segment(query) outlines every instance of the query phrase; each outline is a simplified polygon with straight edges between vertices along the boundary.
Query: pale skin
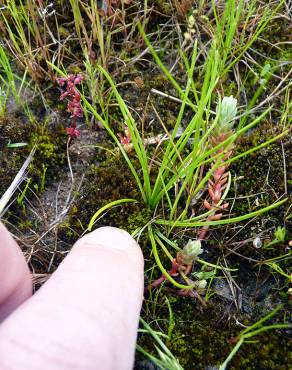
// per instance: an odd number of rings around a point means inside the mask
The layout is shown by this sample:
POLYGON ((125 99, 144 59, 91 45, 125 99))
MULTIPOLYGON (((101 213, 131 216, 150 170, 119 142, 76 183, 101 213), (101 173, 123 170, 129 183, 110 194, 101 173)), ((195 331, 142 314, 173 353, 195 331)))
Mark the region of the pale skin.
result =
POLYGON ((0 370, 129 370, 133 368, 134 354, 139 316, 143 298, 143 256, 140 248, 127 232, 112 227, 102 227, 86 235, 75 244, 71 251, 51 277, 36 293, 32 296, 32 282, 30 273, 20 249, 5 227, 0 222, 0 370))

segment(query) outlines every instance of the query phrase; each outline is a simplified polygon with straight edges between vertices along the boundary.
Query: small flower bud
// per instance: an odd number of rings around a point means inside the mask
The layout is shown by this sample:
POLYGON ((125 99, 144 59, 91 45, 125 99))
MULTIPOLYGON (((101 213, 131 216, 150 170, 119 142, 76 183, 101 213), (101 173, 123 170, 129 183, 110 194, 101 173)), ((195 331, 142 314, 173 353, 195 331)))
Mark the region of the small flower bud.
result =
POLYGON ((184 35, 185 40, 187 41, 191 41, 192 39, 192 37, 190 33, 189 32, 185 32, 184 35))
POLYGON ((199 280, 195 282, 195 286, 197 290, 203 290, 205 289, 207 285, 207 281, 203 279, 204 280, 199 280))
POLYGON ((221 104, 220 111, 217 107, 217 114, 219 114, 219 120, 218 125, 219 125, 218 129, 220 129, 220 132, 225 132, 231 130, 233 126, 233 122, 236 116, 237 112, 237 100, 231 96, 229 97, 224 97, 221 104))
POLYGON ((201 253, 203 253, 203 249, 201 247, 201 241, 199 240, 189 240, 180 253, 181 256, 183 260, 183 263, 188 265, 192 264, 201 253))
POLYGON ((188 25, 190 28, 194 27, 195 23, 195 17, 192 15, 190 15, 188 19, 188 25))

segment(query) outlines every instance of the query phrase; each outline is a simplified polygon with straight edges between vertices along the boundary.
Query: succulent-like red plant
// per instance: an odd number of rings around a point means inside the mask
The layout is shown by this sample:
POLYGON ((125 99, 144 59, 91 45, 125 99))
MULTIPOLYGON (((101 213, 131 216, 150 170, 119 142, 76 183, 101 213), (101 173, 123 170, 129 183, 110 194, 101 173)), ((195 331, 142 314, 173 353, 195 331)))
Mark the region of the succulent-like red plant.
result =
MULTIPOLYGON (((208 216, 207 221, 211 221, 220 220, 223 215, 222 211, 228 208, 229 204, 224 202, 221 206, 220 203, 222 199, 223 192, 227 186, 227 182, 229 173, 225 165, 214 170, 212 178, 208 182, 208 192, 210 200, 205 199, 203 203, 204 207, 208 210, 214 211, 208 216)), ((209 226, 205 226, 200 229, 198 237, 202 241, 206 236, 209 226)), ((232 150, 227 151, 222 160, 222 162, 232 155, 232 150)), ((216 142, 215 146, 219 144, 221 142, 216 142)))
POLYGON ((73 75, 71 74, 66 77, 62 77, 57 79, 57 84, 61 87, 63 91, 60 97, 61 101, 68 97, 67 110, 71 115, 71 120, 70 127, 66 128, 66 131, 70 139, 71 140, 80 136, 80 132, 77 128, 77 119, 83 117, 83 110, 81 104, 81 97, 76 87, 76 85, 80 84, 83 78, 82 74, 73 75))
MULTIPOLYGON (((222 211, 228 208, 229 204, 224 202, 221 206, 223 193, 227 186, 228 177, 229 175, 228 166, 223 164, 232 154, 232 145, 227 147, 223 146, 214 154, 222 155, 221 159, 222 165, 216 168, 213 173, 212 178, 208 182, 208 190, 209 200, 205 199, 203 205, 207 210, 212 211, 206 220, 209 221, 220 220, 223 215, 222 211)), ((231 96, 223 98, 221 106, 217 112, 219 116, 218 123, 210 140, 213 147, 220 145, 222 143, 231 135, 235 117, 237 112, 237 100, 231 96)), ((199 231, 198 237, 200 240, 204 240, 209 229, 209 226, 204 226, 199 231)), ((214 166, 215 162, 211 165, 214 166)))
POLYGON ((120 142, 124 147, 126 150, 127 151, 129 145, 131 144, 132 140, 131 134, 128 127, 126 126, 124 130, 124 132, 125 136, 121 135, 122 134, 118 134, 119 138, 120 138, 120 142))
MULTIPOLYGON (((178 276, 179 272, 183 272, 186 277, 191 271, 194 262, 203 251, 201 247, 201 242, 198 240, 190 241, 184 246, 185 247, 176 253, 176 258, 172 260, 172 264, 171 268, 167 273, 172 277, 178 276)), ((144 289, 147 291, 151 289, 155 288, 162 284, 167 278, 164 274, 162 276, 154 281, 148 286, 144 289)), ((184 290, 183 288, 180 292, 184 290)))

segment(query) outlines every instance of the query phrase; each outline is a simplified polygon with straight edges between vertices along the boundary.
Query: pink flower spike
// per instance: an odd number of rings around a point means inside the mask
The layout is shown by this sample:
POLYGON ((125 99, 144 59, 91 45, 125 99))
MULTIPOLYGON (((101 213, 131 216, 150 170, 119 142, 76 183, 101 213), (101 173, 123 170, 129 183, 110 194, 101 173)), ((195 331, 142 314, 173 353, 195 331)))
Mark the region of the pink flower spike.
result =
POLYGON ((67 130, 66 131, 69 137, 73 139, 74 138, 78 138, 80 136, 80 132, 77 128, 73 127, 69 127, 65 129, 67 130))
POLYGON ((66 78, 62 77, 58 78, 56 79, 58 80, 56 80, 59 86, 64 86, 64 85, 66 82, 67 81, 66 78))
POLYGON ((79 102, 80 102, 81 98, 81 97, 78 91, 75 90, 74 95, 74 101, 79 102))
POLYGON ((68 82, 71 81, 69 82, 74 82, 75 76, 76 75, 69 74, 67 78, 68 78, 68 82))
POLYGON ((80 74, 79 74, 75 77, 74 82, 75 86, 77 84, 81 84, 79 83, 83 80, 83 76, 80 74))
POLYGON ((58 84, 62 87, 62 92, 60 98, 61 101, 67 98, 68 102, 67 103, 67 110, 71 115, 71 122, 70 127, 65 129, 67 133, 71 139, 76 138, 80 136, 80 131, 76 127, 76 122, 77 118, 81 118, 83 115, 83 109, 81 105, 81 98, 80 94, 75 86, 82 81, 83 77, 81 74, 76 75, 70 74, 66 78, 64 77, 57 79, 58 84))
POLYGON ((66 96, 67 97, 69 95, 67 91, 65 91, 61 94, 60 99, 60 100, 64 100, 66 96))

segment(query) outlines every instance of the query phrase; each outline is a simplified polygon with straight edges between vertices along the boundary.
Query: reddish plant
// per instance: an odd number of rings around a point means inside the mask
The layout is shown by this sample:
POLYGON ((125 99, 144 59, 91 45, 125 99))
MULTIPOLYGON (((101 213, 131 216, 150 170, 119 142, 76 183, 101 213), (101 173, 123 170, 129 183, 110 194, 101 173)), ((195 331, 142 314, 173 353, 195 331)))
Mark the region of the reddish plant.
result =
MULTIPOLYGON (((215 154, 221 155, 221 163, 223 164, 214 170, 212 177, 208 182, 208 191, 209 199, 205 199, 203 205, 208 210, 213 212, 208 216, 207 221, 211 221, 220 220, 223 215, 223 211, 227 209, 229 204, 224 202, 221 206, 222 201, 222 197, 227 186, 229 173, 228 166, 223 163, 232 155, 233 150, 233 146, 222 146, 215 154)), ((221 109, 217 111, 219 118, 217 126, 211 138, 211 146, 214 148, 225 142, 226 139, 231 136, 234 122, 237 111, 237 100, 232 97, 224 97, 222 101, 221 109)), ((204 226, 199 231, 198 238, 201 240, 205 239, 210 226, 204 226)), ((212 168, 215 164, 215 161, 212 165, 212 168)))
MULTIPOLYGON (((178 272, 183 271, 187 276, 191 270, 193 264, 189 265, 185 265, 181 259, 177 256, 176 258, 172 260, 172 264, 171 268, 168 272, 168 274, 172 277, 176 277, 180 273, 178 272)), ((149 291, 151 289, 156 288, 162 284, 167 278, 164 274, 162 276, 154 281, 149 285, 145 288, 145 291, 149 291)))
POLYGON ((120 143, 126 148, 130 145, 132 141, 131 134, 127 126, 126 126, 124 130, 125 136, 124 136, 120 134, 118 134, 118 135, 120 139, 120 143))
MULTIPOLYGON (((228 177, 229 173, 227 165, 223 165, 216 169, 215 168, 212 178, 208 182, 208 192, 210 200, 205 199, 203 204, 206 209, 213 211, 208 217, 206 221, 211 221, 220 220, 223 215, 222 211, 227 209, 229 205, 228 203, 224 203, 220 205, 222 198, 223 192, 227 186, 228 177)), ((201 240, 205 239, 209 226, 205 226, 200 229, 198 237, 201 240)), ((232 155, 232 149, 226 152, 226 153, 222 159, 222 163, 232 155)), ((220 144, 220 140, 216 140, 215 137, 213 141, 214 146, 220 144)), ((219 149, 218 152, 223 152, 223 149, 219 149)), ((224 138, 222 141, 226 140, 224 138)))
MULTIPOLYGON (((168 272, 168 276, 175 277, 182 273, 187 277, 191 272, 193 264, 201 253, 204 251, 201 247, 201 242, 198 240, 190 241, 184 246, 185 247, 176 253, 176 258, 172 260, 172 264, 171 268, 168 272)), ((146 292, 161 285, 166 279, 167 281, 167 276, 163 275, 154 281, 148 286, 145 288, 145 292, 146 292)), ((198 294, 192 289, 180 289, 178 293, 180 295, 194 297, 196 297, 200 299, 198 294)), ((190 283, 195 286, 199 283, 197 282, 192 282, 189 280, 190 283)))
POLYGON ((66 130, 70 140, 71 140, 80 136, 80 132, 77 128, 77 119, 83 117, 83 110, 81 104, 81 97, 76 87, 76 85, 80 84, 83 78, 81 74, 75 75, 70 74, 66 77, 62 77, 57 79, 57 84, 61 87, 63 91, 60 97, 61 101, 68 97, 67 110, 71 115, 71 120, 70 127, 67 127, 66 130))

